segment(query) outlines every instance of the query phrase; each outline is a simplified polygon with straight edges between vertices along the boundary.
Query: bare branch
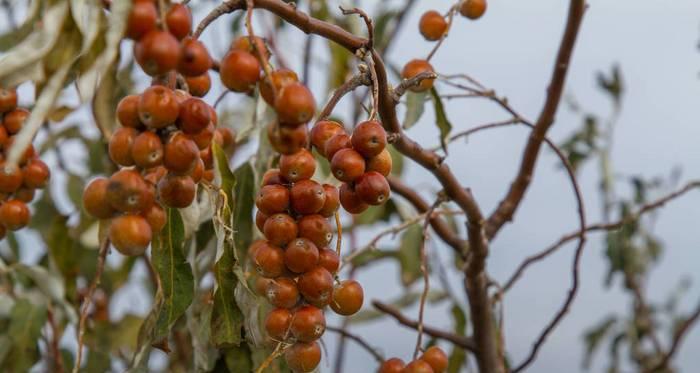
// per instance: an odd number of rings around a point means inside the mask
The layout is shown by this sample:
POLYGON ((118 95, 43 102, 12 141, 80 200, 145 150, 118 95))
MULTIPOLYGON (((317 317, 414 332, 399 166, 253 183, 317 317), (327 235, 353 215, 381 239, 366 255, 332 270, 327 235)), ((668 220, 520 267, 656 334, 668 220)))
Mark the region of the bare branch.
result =
POLYGON ((684 320, 676 330, 674 334, 672 342, 668 352, 663 357, 661 361, 653 368, 648 371, 650 372, 655 372, 667 367, 672 358, 678 350, 685 336, 690 330, 694 324, 700 320, 700 303, 690 316, 684 320))
POLYGON ((424 71, 413 77, 409 79, 403 79, 397 87, 393 89, 393 98, 396 103, 398 103, 401 97, 405 94, 406 90, 417 86, 421 84, 421 82, 427 79, 433 79, 437 78, 437 74, 433 72, 429 71, 424 71))
POLYGON ((337 104, 344 95, 356 89, 357 87, 370 84, 370 80, 367 73, 359 73, 346 82, 342 85, 336 89, 324 108, 323 108, 316 121, 316 122, 327 119, 331 114, 337 104))

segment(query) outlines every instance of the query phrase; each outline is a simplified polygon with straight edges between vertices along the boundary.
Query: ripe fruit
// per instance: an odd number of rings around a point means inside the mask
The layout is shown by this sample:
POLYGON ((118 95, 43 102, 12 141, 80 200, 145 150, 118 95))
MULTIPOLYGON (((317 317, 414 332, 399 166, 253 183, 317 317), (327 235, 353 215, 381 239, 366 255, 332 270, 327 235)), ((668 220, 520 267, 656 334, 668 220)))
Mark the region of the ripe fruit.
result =
POLYGON ((384 361, 381 365, 377 373, 402 373, 405 366, 405 364, 402 359, 396 358, 392 358, 384 361))
POLYGON ((309 240, 305 238, 296 238, 287 245, 284 254, 284 263, 289 270, 296 273, 303 273, 313 268, 317 265, 319 258, 319 253, 317 247, 309 240))
POLYGON ((185 77, 185 80, 191 95, 197 97, 204 97, 209 91, 211 87, 211 79, 207 71, 201 75, 185 77))
POLYGON ((263 175, 262 180, 262 184, 263 186, 268 185, 281 184, 285 184, 286 182, 281 175, 280 170, 276 168, 272 168, 274 169, 268 169, 263 175))
POLYGON ((260 64, 255 56, 245 51, 236 49, 228 52, 225 57, 221 60, 219 73, 222 83, 229 89, 236 92, 248 92, 252 90, 260 78, 260 64))
POLYGON ((390 192, 390 187, 385 177, 381 174, 375 171, 371 171, 364 174, 356 180, 355 191, 362 201, 371 205, 379 205, 383 203, 388 199, 390 192))
POLYGON ((321 350, 318 342, 314 341, 315 342, 300 342, 293 345, 285 351, 285 360, 290 369, 295 372, 304 373, 313 371, 317 367, 320 362, 321 356, 321 350))
POLYGON ((111 176, 108 183, 106 196, 108 201, 115 210, 135 213, 149 209, 154 200, 154 196, 152 191, 137 171, 129 169, 122 169, 111 176))
POLYGON ((438 40, 443 37, 448 27, 448 23, 440 13, 434 10, 431 10, 424 13, 421 18, 419 22, 419 30, 425 39, 429 41, 434 41, 438 40))
POLYGON ((216 127, 216 133, 221 136, 223 141, 222 146, 225 149, 230 149, 236 145, 236 134, 234 130, 228 127, 216 127))
POLYGON ((283 247, 297 237, 298 228, 296 223, 293 218, 286 214, 276 214, 269 217, 265 222, 263 232, 266 238, 275 245, 283 247))
POLYGON ((325 318, 322 310, 313 306, 305 305, 295 311, 291 323, 290 330, 292 334, 298 341, 305 342, 310 342, 319 339, 323 334, 325 332, 326 324, 325 318))
MULTIPOLYGON (((28 160, 35 157, 36 153, 34 148, 32 144, 29 144, 20 158, 19 163, 21 165, 25 164, 28 160)), ((15 138, 14 136, 10 136, 6 141, 4 145, 5 155, 7 155, 8 150, 11 149, 14 144, 15 138)))
POLYGON ((256 213, 255 218, 255 222, 256 226, 260 232, 263 232, 264 228, 264 224, 267 219, 269 216, 264 213, 263 212, 258 210, 256 213))
POLYGON ((21 108, 17 108, 3 115, 3 125, 9 135, 13 135, 18 133, 22 128, 26 120, 29 116, 29 111, 25 109, 21 108))
POLYGON ((369 206, 358 196, 356 192, 351 185, 347 183, 343 183, 339 190, 339 196, 340 202, 344 209, 348 212, 354 214, 358 214, 366 210, 369 206))
POLYGON ((330 272, 322 267, 318 266, 310 270, 299 276, 297 284, 299 291, 307 302, 320 308, 325 307, 331 300, 333 289, 333 278, 330 272))
POLYGON ((289 278, 283 277, 279 277, 269 283, 265 295, 269 302, 276 307, 285 308, 291 308, 295 306, 299 300, 299 293, 296 282, 289 278))
POLYGON ((311 142, 312 144, 322 156, 326 157, 325 152, 325 147, 328 140, 337 134, 342 133, 346 133, 343 127, 340 123, 333 121, 328 120, 324 120, 316 123, 311 130, 310 137, 311 135, 311 142))
POLYGON ((199 158, 199 150, 196 144, 190 139, 182 133, 177 132, 171 137, 165 145, 164 149, 163 164, 169 171, 181 175, 190 173, 195 167, 199 158))
POLYGON ((134 57, 145 73, 151 76, 155 76, 163 74, 172 70, 176 67, 180 58, 180 46, 178 40, 170 33, 154 29, 142 37, 134 46, 134 57))
POLYGON ((369 158, 378 155, 385 149, 387 142, 387 138, 385 130, 378 121, 365 121, 355 127, 351 140, 353 149, 365 157, 369 158))
POLYGON ((325 192, 322 186, 318 183, 312 180, 301 180, 293 185, 290 191, 290 200, 292 209, 299 214, 315 214, 322 208, 325 202, 325 192))
POLYGON ((277 94, 274 106, 281 124, 293 126, 305 123, 312 119, 315 112, 315 102, 311 91, 304 85, 300 83, 290 83, 281 89, 277 94))
POLYGON ((332 229, 327 219, 320 215, 316 214, 312 215, 306 215, 299 219, 297 223, 299 234, 298 232, 299 237, 303 237, 309 239, 317 247, 324 247, 329 244, 333 236, 332 229))
POLYGON ((279 93, 283 88, 292 83, 298 82, 298 76, 294 71, 282 68, 271 72, 270 76, 260 81, 259 87, 260 93, 264 100, 270 105, 274 105, 274 101, 275 103, 272 86, 276 89, 274 91, 275 94, 279 93))
POLYGON ((7 141, 8 139, 8 135, 6 130, 4 126, 2 126, 2 122, 0 120, 0 148, 2 148, 7 141))
POLYGON ((135 163, 132 157, 132 146, 134 141, 138 134, 136 129, 129 127, 121 127, 115 131, 109 141, 108 148, 109 155, 111 160, 118 165, 125 166, 131 166, 135 163))
POLYGON ((268 215, 284 212, 288 209, 290 200, 290 194, 289 189, 281 185, 268 185, 262 187, 256 199, 255 203, 259 210, 268 215))
MULTIPOLYGON (((249 36, 240 36, 232 43, 231 48, 232 49, 240 50, 248 52, 257 56, 250 41, 253 39, 249 36)), ((264 39, 256 36, 254 38, 254 43, 257 51, 266 57, 266 59, 269 58, 269 53, 266 46, 264 39)))
POLYGON ((167 217, 165 211, 158 203, 153 203, 150 208, 145 211, 142 215, 147 221, 153 233, 160 232, 164 227, 167 221, 167 217))
POLYGON ((168 11, 166 15, 166 24, 169 32, 178 39, 182 39, 189 34, 192 27, 192 15, 188 7, 182 4, 173 4, 168 11))
POLYGON ((27 203, 31 202, 34 198, 35 194, 35 189, 27 188, 28 187, 23 187, 19 189, 14 193, 14 198, 23 202, 27 203))
POLYGON ((335 135, 328 139, 324 148, 324 154, 327 159, 331 160, 336 153, 341 150, 352 147, 351 138, 350 136, 343 132, 335 135))
POLYGON ((331 163, 331 170, 334 176, 339 180, 347 182, 353 181, 363 175, 365 171, 365 162, 363 157, 356 151, 352 149, 342 149, 333 156, 331 163))
POLYGON ((42 160, 36 158, 29 161, 24 167, 22 172, 23 174, 23 182, 26 187, 33 189, 43 188, 47 185, 50 175, 50 171, 48 167, 42 160))
POLYGON ((150 0, 138 0, 134 2, 128 17, 126 35, 133 40, 137 40, 149 32, 156 28, 158 13, 154 2, 150 0))
POLYGON ((276 341, 285 341, 289 333, 292 320, 292 313, 288 309, 282 308, 277 308, 270 311, 266 317, 265 322, 265 329, 267 332, 269 337, 276 341))
POLYGON ((433 347, 428 348, 420 358, 422 360, 429 364, 435 373, 442 373, 447 370, 448 364, 448 357, 443 350, 436 346, 431 346, 433 347))
POLYGON ((24 176, 22 171, 19 167, 15 166, 10 166, 4 162, 0 162, 0 192, 5 193, 13 193, 19 189, 22 185, 24 176))
POLYGON ((161 202, 167 206, 174 208, 185 208, 191 204, 195 197, 196 186, 193 180, 188 176, 180 176, 173 174, 168 174, 158 182, 157 187, 158 196, 161 202))
POLYGON ((211 122, 211 112, 208 104, 207 104, 202 100, 198 98, 190 98, 181 103, 179 114, 177 120, 179 129, 188 134, 195 134, 205 129, 211 122))
POLYGON ((142 168, 146 169, 158 166, 162 164, 164 152, 163 145, 159 136, 153 132, 145 131, 135 137, 131 146, 131 156, 133 163, 142 168))
POLYGON ((305 125, 301 125, 297 127, 292 127, 280 126, 277 122, 273 122, 267 126, 267 130, 268 138, 274 150, 279 153, 289 155, 296 153, 306 146, 308 142, 308 132, 305 125))
POLYGON ((375 171, 385 176, 388 176, 392 170, 393 162, 390 152, 385 148, 382 152, 375 156, 368 159, 366 163, 366 171, 375 171))
POLYGON ((19 200, 11 200, 4 201, 0 207, 0 224, 10 230, 15 231, 24 227, 29 223, 30 213, 28 208, 25 203, 19 200))
POLYGON ((337 314, 347 316, 352 315, 359 311, 362 306, 364 297, 361 285, 356 280, 347 280, 342 282, 334 288, 331 301, 330 306, 337 314))
POLYGON ((180 105, 174 92, 166 87, 157 85, 148 88, 141 94, 138 104, 138 111, 141 122, 150 128, 155 129, 163 128, 176 122, 180 109, 180 105))
POLYGON ((162 166, 158 166, 156 167, 145 171, 143 176, 144 180, 154 186, 157 185, 160 180, 167 174, 167 170, 162 166))
POLYGON ((107 188, 109 183, 109 179, 103 177, 99 177, 92 180, 86 187, 83 193, 83 205, 86 211, 92 216, 98 219, 104 219, 111 218, 116 212, 116 211, 107 200, 107 188))
POLYGON ((187 38, 181 42, 180 59, 176 69, 184 76, 199 76, 206 73, 212 66, 212 61, 208 51, 204 44, 200 41, 191 38, 187 38))
POLYGON ((282 155, 279 162, 279 166, 281 174, 285 179, 291 182, 297 182, 303 180, 310 179, 315 172, 316 166, 316 162, 312 154, 307 149, 303 149, 298 152, 291 155, 282 155))
POLYGON ((118 104, 116 112, 117 118, 120 124, 125 127, 140 128, 144 126, 140 121, 138 110, 138 103, 140 99, 140 95, 128 95, 122 98, 118 104))
POLYGON ((267 289, 270 283, 274 281, 273 279, 269 279, 259 276, 253 276, 255 277, 254 284, 254 288, 256 293, 261 296, 266 296, 267 289))
POLYGON ((464 0, 461 4, 459 10, 460 14, 465 17, 474 20, 480 18, 485 12, 487 8, 487 4, 486 0, 464 0))
POLYGON ((415 360, 406 365, 402 372, 403 373, 434 373, 433 369, 428 363, 424 361, 419 359, 420 360, 415 360))
POLYGON ((112 244, 118 251, 124 255, 131 256, 135 256, 143 254, 151 241, 152 235, 151 229, 147 221, 143 216, 126 214, 115 218, 110 225, 109 233, 109 237, 112 244))
MULTIPOLYGON (((414 77, 423 72, 429 71, 434 72, 432 65, 426 60, 420 59, 413 59, 406 64, 403 69, 401 75, 403 79, 409 79, 414 77)), ((410 90, 416 92, 420 92, 428 90, 433 87, 434 79, 423 79, 421 83, 416 86, 411 87, 410 90)))
POLYGON ((0 114, 5 113, 9 111, 14 109, 17 105, 18 99, 17 93, 15 89, 4 88, 0 87, 0 114))
POLYGON ((335 251, 327 248, 323 248, 319 250, 319 258, 318 265, 328 270, 331 274, 335 274, 338 270, 340 265, 340 259, 335 251))
MULTIPOLYGON (((199 132, 192 134, 188 134, 187 137, 194 141, 200 151, 208 149, 212 142, 215 133, 217 128, 215 126, 211 121, 209 124, 199 132)), ((202 158, 201 153, 200 154, 200 158, 202 158)))
POLYGON ((332 185, 328 184, 323 184, 323 188, 325 193, 325 198, 324 205, 318 213, 322 216, 327 218, 333 216, 338 209, 340 205, 338 188, 332 185))
POLYGON ((283 274, 285 266, 284 259, 284 253, 282 249, 268 243, 258 245, 252 258, 256 271, 262 276, 268 278, 274 278, 283 274))

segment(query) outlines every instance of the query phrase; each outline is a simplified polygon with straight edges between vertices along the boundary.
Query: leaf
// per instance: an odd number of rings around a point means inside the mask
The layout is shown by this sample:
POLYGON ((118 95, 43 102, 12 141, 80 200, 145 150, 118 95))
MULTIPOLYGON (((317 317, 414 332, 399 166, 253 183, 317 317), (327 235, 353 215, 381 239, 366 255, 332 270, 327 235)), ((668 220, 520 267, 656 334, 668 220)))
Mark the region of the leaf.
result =
POLYGON ((392 165, 391 174, 395 176, 401 176, 403 172, 404 166, 404 155, 397 151, 393 145, 387 147, 390 153, 392 160, 392 165))
POLYGON ((434 108, 436 117, 436 124, 440 132, 440 139, 443 150, 447 153, 446 140, 452 128, 452 124, 448 119, 441 99, 438 93, 435 88, 431 88, 430 92, 434 104, 434 108))
POLYGON ((34 25, 40 14, 42 0, 32 0, 26 12, 27 14, 24 22, 18 27, 0 36, 0 52, 3 52, 13 48, 21 41, 25 39, 34 29, 34 25))
POLYGON ((620 68, 618 64, 614 64, 611 69, 609 77, 602 72, 598 72, 596 76, 597 82, 599 87, 605 92, 610 95, 614 102, 616 106, 619 106, 622 96, 624 92, 624 84, 620 68))
POLYGON ((251 356, 251 351, 247 344, 242 344, 244 345, 223 350, 223 353, 225 357, 225 361, 230 373, 244 373, 253 372, 254 370, 253 364, 251 356))
MULTIPOLYGON (((454 346, 449 356, 447 373, 459 373, 462 369, 466 361, 466 352, 461 348, 454 346)), ((464 310, 457 304, 452 305, 451 312, 454 323, 454 333, 461 336, 466 336, 466 325, 467 319, 464 310)))
POLYGON ((422 276, 420 267, 421 263, 420 254, 420 248, 423 238, 422 228, 420 224, 416 224, 406 229, 402 236, 398 256, 401 267, 401 278, 402 284, 406 287, 410 285, 422 276))
POLYGON ((196 304, 187 311, 187 326, 192 338, 193 362, 195 371, 200 372, 208 372, 212 370, 214 366, 218 352, 213 348, 209 342, 210 338, 210 323, 212 312, 212 305, 207 302, 201 302, 196 304))
POLYGON ((92 101, 92 108, 93 116, 98 127, 105 137, 109 138, 113 132, 118 126, 117 120, 114 114, 118 103, 118 97, 116 93, 117 80, 115 75, 117 66, 116 62, 108 67, 97 88, 94 93, 92 101))
POLYGON ((163 303, 159 310, 153 340, 157 342, 166 337, 173 325, 184 313, 193 300, 194 282, 191 265, 186 261, 183 251, 184 235, 184 227, 179 212, 175 209, 168 208, 167 213, 167 223, 159 235, 154 236, 151 252, 153 265, 159 277, 160 287, 159 291, 163 294, 163 303))
POLYGON ((397 213, 397 209, 396 204, 393 199, 389 199, 386 203, 378 206, 373 206, 366 210, 362 213, 356 216, 354 221, 355 225, 371 225, 375 224, 379 222, 389 222, 392 217, 397 213))
POLYGON ((12 346, 8 356, 12 356, 12 358, 3 363, 3 369, 10 372, 26 372, 34 365, 39 356, 38 344, 37 342, 41 334, 41 330, 46 320, 47 315, 45 307, 32 304, 28 300, 20 298, 16 302, 11 313, 7 335, 10 338, 12 346))
POLYGON ((233 209, 232 224, 235 228, 234 235, 234 243, 237 255, 238 261, 244 261, 247 250, 253 240, 253 211, 255 191, 255 176, 254 171, 250 163, 246 162, 239 167, 234 173, 235 182, 234 193, 234 204, 233 209))
POLYGON ((585 333, 583 338, 586 348, 583 364, 584 369, 589 369, 593 355, 611 329, 617 321, 615 316, 609 316, 601 322, 585 333))
POLYGON ((424 107, 426 100, 427 92, 418 92, 408 91, 405 96, 406 96, 406 108, 407 108, 403 124, 403 129, 409 129, 418 122, 424 112, 424 107))

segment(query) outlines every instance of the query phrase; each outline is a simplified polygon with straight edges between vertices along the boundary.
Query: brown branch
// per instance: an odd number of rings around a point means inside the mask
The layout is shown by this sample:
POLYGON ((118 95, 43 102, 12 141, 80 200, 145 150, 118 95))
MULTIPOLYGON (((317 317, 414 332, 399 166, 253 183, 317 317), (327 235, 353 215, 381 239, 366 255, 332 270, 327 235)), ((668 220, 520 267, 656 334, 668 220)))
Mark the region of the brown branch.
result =
POLYGON ((437 78, 437 74, 433 72, 429 71, 424 71, 413 77, 409 79, 403 79, 397 87, 393 89, 393 98, 396 103, 398 103, 400 99, 405 93, 407 89, 420 85, 423 80, 429 79, 433 79, 437 78))
POLYGON ((548 86, 546 99, 541 112, 524 150, 520 168, 510 187, 509 191, 489 218, 486 229, 487 238, 492 239, 506 222, 510 221, 523 198, 533 176, 534 169, 544 137, 553 123, 560 101, 573 50, 585 9, 585 0, 571 0, 566 26, 556 59, 553 72, 548 86))
POLYGON ((361 73, 354 76, 349 80, 344 83, 339 87, 335 91, 318 116, 316 122, 327 119, 331 115, 333 110, 342 97, 346 94, 356 89, 357 87, 370 84, 369 76, 365 73, 361 73))
POLYGON ((350 339, 356 342, 368 352, 379 362, 383 361, 384 357, 380 354, 363 339, 356 335, 347 331, 343 328, 341 328, 330 326, 326 326, 326 330, 334 332, 339 334, 346 338, 350 339))
POLYGON ((64 373, 63 358, 60 349, 59 345, 61 336, 57 325, 55 321, 53 309, 52 304, 49 302, 47 309, 47 319, 49 326, 51 330, 51 342, 49 348, 50 353, 49 354, 52 358, 52 372, 59 373, 64 373))
POLYGON ((436 44, 425 59, 429 62, 435 54, 442 45, 448 36, 452 25, 454 16, 458 8, 459 4, 455 4, 457 5, 452 6, 449 11, 447 15, 448 18, 447 27, 444 33, 436 44))
POLYGON ((657 372, 667 367, 670 361, 677 352, 685 336, 690 330, 694 324, 700 320, 700 303, 690 316, 684 320, 674 333, 673 339, 670 347, 668 351, 657 365, 647 372, 657 372))
MULTIPOLYGON (((424 326, 424 332, 429 335, 435 338, 442 339, 467 350, 473 352, 477 352, 478 347, 473 339, 428 326, 424 326)), ((391 316, 400 324, 413 329, 418 329, 418 322, 410 319, 404 315, 396 308, 375 300, 371 303, 375 308, 382 312, 391 316)))

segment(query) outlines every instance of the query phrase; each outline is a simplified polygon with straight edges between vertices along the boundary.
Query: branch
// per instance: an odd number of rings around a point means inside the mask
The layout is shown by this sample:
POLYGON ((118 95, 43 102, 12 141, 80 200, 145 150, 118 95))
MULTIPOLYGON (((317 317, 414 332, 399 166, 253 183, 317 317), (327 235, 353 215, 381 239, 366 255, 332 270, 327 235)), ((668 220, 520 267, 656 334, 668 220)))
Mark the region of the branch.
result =
POLYGON ((401 97, 405 94, 406 90, 416 86, 420 85, 423 80, 430 79, 437 79, 437 74, 431 71, 424 71, 413 77, 409 79, 403 79, 397 87, 393 89, 393 98, 396 104, 398 103, 401 97))
MULTIPOLYGON (((472 352, 477 352, 477 344, 470 338, 462 336, 435 328, 428 326, 424 326, 423 331, 427 334, 435 338, 446 340, 460 347, 472 352)), ((378 310, 393 317, 400 324, 413 329, 417 329, 419 324, 417 321, 411 320, 394 307, 375 300, 371 304, 378 310)))
POLYGON ((680 346, 683 339, 688 332, 692 327, 694 323, 698 322, 700 319, 700 303, 691 315, 679 326, 674 334, 671 346, 669 350, 663 357, 661 361, 653 368, 648 371, 651 372, 655 372, 667 367, 670 361, 677 351, 680 346))
POLYGON ((528 141, 524 151, 519 171, 512 183, 509 191, 489 218, 486 229, 487 238, 492 239, 506 222, 511 220, 516 210, 523 198, 532 178, 534 169, 544 137, 553 123, 560 101, 573 50, 585 9, 585 0, 571 0, 567 22, 547 91, 547 96, 542 110, 528 141))
POLYGON ((339 334, 356 342, 374 357, 378 362, 382 362, 385 358, 380 354, 363 339, 356 335, 345 330, 346 329, 330 326, 326 326, 326 330, 334 332, 339 334))
POLYGON ((359 73, 336 89, 324 108, 318 116, 316 122, 327 119, 331 114, 337 104, 344 95, 356 89, 357 87, 370 84, 370 80, 367 73, 359 73))

